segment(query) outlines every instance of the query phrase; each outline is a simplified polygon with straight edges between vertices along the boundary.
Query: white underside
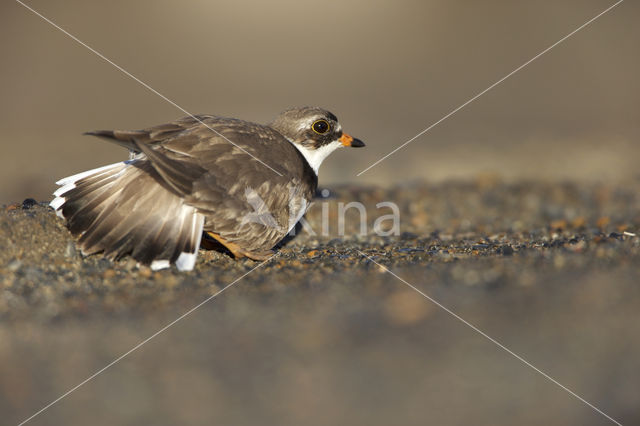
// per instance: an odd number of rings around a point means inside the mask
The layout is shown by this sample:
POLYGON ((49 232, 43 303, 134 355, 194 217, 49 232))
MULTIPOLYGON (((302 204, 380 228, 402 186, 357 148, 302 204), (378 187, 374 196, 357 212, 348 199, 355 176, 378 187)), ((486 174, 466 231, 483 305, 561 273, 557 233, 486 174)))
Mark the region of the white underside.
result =
POLYGON ((340 141, 334 141, 317 149, 310 148, 291 142, 301 153, 305 158, 311 167, 314 171, 317 176, 318 172, 320 166, 325 159, 334 151, 339 148, 344 147, 340 141))

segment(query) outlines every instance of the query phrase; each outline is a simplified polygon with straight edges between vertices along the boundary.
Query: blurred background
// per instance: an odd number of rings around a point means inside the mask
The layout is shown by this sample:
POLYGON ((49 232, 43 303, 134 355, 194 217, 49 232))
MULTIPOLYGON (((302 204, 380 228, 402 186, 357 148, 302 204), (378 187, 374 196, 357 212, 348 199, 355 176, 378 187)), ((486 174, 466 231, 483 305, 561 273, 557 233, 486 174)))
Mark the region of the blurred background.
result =
MULTIPOLYGON (((625 2, 366 173, 358 173, 613 4, 611 0, 511 1, 241 1, 30 1, 26 3, 191 113, 209 113, 267 123, 284 108, 300 105, 322 105, 337 114, 345 130, 367 142, 367 149, 336 152, 321 168, 320 185, 392 185, 421 179, 429 183, 392 190, 332 189, 334 204, 359 196, 368 206, 381 199, 399 202, 404 226, 414 227, 394 242, 373 238, 336 243, 298 237, 275 264, 264 267, 38 417, 29 424, 186 424, 323 424, 410 425, 434 424, 603 425, 606 419, 408 289, 351 249, 376 249, 392 270, 626 425, 640 424, 639 310, 639 196, 640 4, 625 2), (519 246, 512 257, 503 251, 477 251, 485 237, 519 246), (478 175, 507 181, 540 180, 514 185, 484 185, 478 175), (464 254, 437 249, 441 237, 464 254), (513 235, 491 234, 514 229, 513 235)), ((111 263, 96 256, 81 259, 63 225, 48 210, 0 209, 0 313, 26 313, 20 320, 0 319, 0 412, 9 424, 17 424, 255 265, 208 252, 202 266, 188 275, 169 270, 153 274, 126 261, 111 263)), ((0 138, 0 205, 30 197, 48 201, 58 178, 127 158, 124 149, 81 134, 94 129, 137 129, 177 119, 185 114, 14 1, 0 4, 0 138)))
MULTIPOLYGON (((263 2, 241 1, 72 1, 54 2, 32 0, 29 5, 190 112, 218 114, 266 123, 287 106, 320 105, 336 113, 347 131, 367 142, 367 150, 339 151, 322 167, 321 186, 342 182, 387 185, 414 179, 438 181, 492 173, 509 180, 526 178, 559 179, 622 180, 636 177, 640 130, 638 122, 640 59, 638 52, 640 6, 633 1, 622 4, 361 177, 356 174, 612 4, 603 0, 550 2, 508 1, 283 1, 263 2)), ((180 118, 184 113, 137 83, 17 3, 2 2, 0 89, 0 130, 3 154, 0 158, 0 204, 29 198, 48 199, 57 178, 126 158, 123 149, 80 134, 93 129, 137 129, 180 118)))

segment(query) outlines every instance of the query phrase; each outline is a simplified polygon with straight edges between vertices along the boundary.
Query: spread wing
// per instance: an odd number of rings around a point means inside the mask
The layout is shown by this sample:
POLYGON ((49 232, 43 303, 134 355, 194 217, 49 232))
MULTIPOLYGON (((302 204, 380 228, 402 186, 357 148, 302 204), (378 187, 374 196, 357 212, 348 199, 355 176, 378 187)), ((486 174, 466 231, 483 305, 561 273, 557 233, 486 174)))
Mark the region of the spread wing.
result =
POLYGON ((302 203, 294 198, 310 200, 315 192, 317 178, 297 149, 281 135, 270 127, 240 120, 201 115, 196 118, 188 117, 166 124, 137 131, 102 131, 89 133, 113 141, 143 155, 139 161, 149 161, 166 185, 207 216, 206 229, 217 233, 229 240, 246 240, 246 244, 262 246, 271 244, 266 240, 279 240, 288 231, 289 219, 295 212, 291 213, 290 208, 296 209, 302 203), (270 215, 278 225, 257 223, 256 218, 263 214, 270 215))

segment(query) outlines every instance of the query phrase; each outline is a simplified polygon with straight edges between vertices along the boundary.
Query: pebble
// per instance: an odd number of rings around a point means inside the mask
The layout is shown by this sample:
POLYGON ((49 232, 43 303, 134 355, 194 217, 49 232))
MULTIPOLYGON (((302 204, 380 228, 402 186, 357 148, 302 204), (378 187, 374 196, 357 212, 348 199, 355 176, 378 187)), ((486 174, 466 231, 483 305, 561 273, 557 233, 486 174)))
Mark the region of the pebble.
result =
POLYGON ((25 210, 31 209, 34 206, 38 204, 38 203, 35 199, 31 198, 26 198, 22 203, 22 209, 25 210))
POLYGON ((65 257, 73 259, 73 258, 77 257, 77 252, 75 243, 71 241, 69 241, 66 246, 65 253, 64 252, 65 257))
POLYGON ((503 255, 506 256, 510 256, 514 254, 514 250, 511 246, 507 245, 503 245, 498 249, 498 253, 503 255))
POLYGON ((10 261, 7 266, 7 269, 12 272, 16 272, 22 265, 22 261, 18 259, 14 259, 10 261))
MULTIPOLYGON (((586 184, 574 186, 545 184, 509 185, 498 181, 489 194, 479 187, 462 183, 416 184, 408 188, 332 189, 329 216, 335 222, 338 202, 361 201, 367 208, 367 234, 359 235, 359 220, 345 222, 345 235, 336 235, 337 226, 330 226, 330 235, 310 235, 303 231, 279 250, 278 257, 242 279, 230 294, 256 294, 279 301, 288 294, 302 294, 306 291, 320 292, 347 272, 353 286, 362 285, 361 289, 388 288, 395 279, 385 268, 403 277, 413 268, 422 272, 418 280, 431 277, 442 285, 464 288, 463 292, 494 289, 504 285, 535 286, 545 272, 593 271, 604 265, 632 265, 640 262, 640 241, 634 231, 640 228, 636 204, 628 202, 640 192, 640 182, 632 182, 611 192, 606 203, 595 203, 594 188, 586 184), (400 208, 400 236, 377 236, 371 228, 377 213, 375 202, 392 199, 400 208), (373 258, 380 266, 363 257, 359 251, 373 258), (411 214, 420 214, 419 220, 412 220, 411 214), (598 257, 606 261, 594 262, 598 257)), ((169 309, 187 300, 192 302, 206 298, 208 289, 222 288, 258 265, 253 261, 235 260, 226 254, 204 249, 200 251, 196 269, 188 274, 174 269, 155 273, 129 257, 113 262, 97 255, 81 257, 74 239, 51 209, 42 203, 26 200, 0 211, 0 242, 8 241, 0 251, 0 275, 3 289, 12 295, 0 303, 0 320, 10 318, 59 318, 105 312, 116 315, 169 309)), ((390 323, 398 325, 420 322, 410 304, 380 294, 390 323)), ((317 232, 322 229, 322 209, 311 209, 306 216, 309 223, 317 232)))
POLYGON ((139 269, 138 274, 142 277, 146 278, 150 278, 153 274, 153 271, 147 266, 143 265, 139 265, 139 269))

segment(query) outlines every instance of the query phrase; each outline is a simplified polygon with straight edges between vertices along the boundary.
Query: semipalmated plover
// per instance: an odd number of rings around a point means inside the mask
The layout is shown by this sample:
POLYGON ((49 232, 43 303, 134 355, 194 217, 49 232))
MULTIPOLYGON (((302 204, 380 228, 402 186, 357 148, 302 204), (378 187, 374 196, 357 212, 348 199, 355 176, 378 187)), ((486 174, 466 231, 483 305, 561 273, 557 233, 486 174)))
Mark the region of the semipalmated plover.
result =
POLYGON ((316 192, 319 166, 331 152, 343 146, 362 147, 365 143, 344 133, 335 115, 316 106, 286 110, 268 125, 208 115, 190 116, 170 123, 135 131, 96 131, 87 133, 122 145, 132 152, 130 160, 109 165, 62 179, 51 205, 59 216, 65 219, 71 232, 80 236, 78 243, 84 255, 103 252, 106 257, 116 259, 128 255, 154 269, 161 269, 174 264, 181 270, 193 270, 203 231, 227 248, 234 256, 262 260, 272 255, 272 248, 285 236, 304 214, 316 192))

